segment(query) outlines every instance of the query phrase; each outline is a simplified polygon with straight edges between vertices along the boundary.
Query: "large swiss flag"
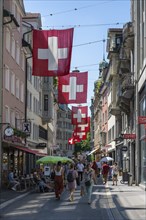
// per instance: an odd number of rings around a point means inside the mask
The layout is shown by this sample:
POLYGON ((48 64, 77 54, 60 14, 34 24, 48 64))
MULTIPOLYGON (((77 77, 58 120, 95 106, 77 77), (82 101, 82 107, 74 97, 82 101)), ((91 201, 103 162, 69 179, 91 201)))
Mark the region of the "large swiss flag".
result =
POLYGON ((82 103, 86 103, 87 101, 87 88, 88 76, 88 72, 74 72, 62 77, 59 77, 58 84, 58 103, 63 104, 67 104, 78 103, 78 104, 82 103))
POLYGON ((72 106, 72 124, 76 125, 77 124, 87 124, 88 114, 88 107, 86 106, 79 106, 75 107, 77 106, 72 106))
POLYGON ((36 76, 61 76, 69 74, 70 70, 71 56, 72 51, 73 35, 73 28, 69 29, 61 30, 33 30, 33 70, 32 74, 36 76))
POLYGON ((90 132, 90 117, 88 117, 87 120, 88 120, 86 124, 76 124, 75 128, 74 129, 75 132, 90 132))

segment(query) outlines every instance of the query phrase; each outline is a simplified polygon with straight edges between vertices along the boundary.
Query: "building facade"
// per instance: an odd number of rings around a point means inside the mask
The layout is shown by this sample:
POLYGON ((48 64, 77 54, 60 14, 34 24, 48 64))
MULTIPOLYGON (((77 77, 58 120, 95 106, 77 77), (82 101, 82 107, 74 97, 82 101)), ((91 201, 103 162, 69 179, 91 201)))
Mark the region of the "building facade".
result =
MULTIPOLYGON (((109 29, 107 34, 108 38, 107 45, 107 58, 109 61, 107 77, 103 84, 108 83, 108 125, 107 142, 108 146, 107 155, 113 157, 115 161, 118 161, 119 167, 124 171, 128 172, 130 179, 130 184, 135 183, 139 185, 145 186, 146 180, 146 128, 145 124, 146 116, 146 82, 145 63, 146 51, 145 47, 146 43, 145 35, 146 29, 145 21, 146 13, 146 5, 145 1, 135 1, 131 0, 131 21, 126 23, 122 28, 113 28, 109 29), (139 122, 142 117, 145 122, 139 122)), ((96 102, 97 97, 95 96, 94 108, 95 112, 94 117, 95 125, 94 140, 99 139, 98 133, 101 128, 99 118, 97 121, 97 109, 99 110, 98 115, 101 120, 104 112, 103 108, 98 108, 99 104, 99 100, 96 102)), ((104 97, 104 93, 102 93, 100 89, 100 96, 104 97)))
POLYGON ((0 149, 1 155, 0 166, 1 164, 0 182, 3 186, 7 181, 7 176, 10 169, 13 169, 18 176, 30 174, 35 167, 36 169, 36 160, 40 157, 45 155, 52 154, 52 149, 55 144, 56 146, 56 133, 57 111, 56 104, 54 101, 54 80, 50 77, 40 77, 32 76, 32 28, 39 29, 41 28, 41 17, 39 13, 26 13, 24 7, 23 0, 15 1, 17 0, 6 0, 0 5, 2 8, 2 15, 3 35, 2 37, 3 41, 1 77, 3 79, 1 99, 1 139, 0 149))

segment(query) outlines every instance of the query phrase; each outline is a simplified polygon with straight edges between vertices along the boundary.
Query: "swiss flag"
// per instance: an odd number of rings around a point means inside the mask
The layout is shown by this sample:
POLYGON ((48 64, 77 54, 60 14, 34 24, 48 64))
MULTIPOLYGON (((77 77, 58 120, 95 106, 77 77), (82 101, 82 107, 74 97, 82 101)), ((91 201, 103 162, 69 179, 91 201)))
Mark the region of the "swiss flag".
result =
POLYGON ((90 116, 89 118, 88 116, 87 121, 88 119, 87 124, 76 124, 76 126, 74 130, 76 132, 90 132, 90 116))
POLYGON ((81 140, 86 140, 87 138, 87 133, 85 132, 75 132, 74 130, 73 135, 74 136, 72 137, 77 138, 81 140))
POLYGON ((87 91, 88 73, 86 72, 74 72, 62 77, 59 77, 58 84, 58 102, 61 104, 80 103, 86 103, 87 101, 87 91))
POLYGON ((79 106, 77 107, 73 106, 72 109, 72 124, 85 124, 87 123, 88 115, 88 107, 86 106, 79 106))
POLYGON ((68 141, 69 144, 72 145, 76 143, 82 141, 78 138, 71 137, 73 138, 69 138, 68 141))
POLYGON ((61 76, 69 74, 70 69, 71 57, 72 50, 73 34, 73 28, 69 29, 63 30, 33 30, 33 70, 32 75, 39 76, 61 76))

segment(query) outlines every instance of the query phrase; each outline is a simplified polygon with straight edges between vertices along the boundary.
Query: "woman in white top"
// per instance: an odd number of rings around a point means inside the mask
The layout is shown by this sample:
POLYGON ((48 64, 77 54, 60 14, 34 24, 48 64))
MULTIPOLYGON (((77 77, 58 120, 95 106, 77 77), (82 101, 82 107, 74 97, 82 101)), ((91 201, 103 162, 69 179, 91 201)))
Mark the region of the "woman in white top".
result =
POLYGON ((85 186, 86 191, 88 199, 88 204, 92 203, 91 202, 91 198, 93 186, 95 182, 95 173, 93 169, 92 170, 91 166, 89 162, 84 170, 83 179, 85 186))
POLYGON ((61 163, 60 160, 57 164, 56 168, 55 169, 55 176, 54 181, 55 193, 56 199, 60 200, 61 193, 63 192, 64 186, 64 171, 61 163))

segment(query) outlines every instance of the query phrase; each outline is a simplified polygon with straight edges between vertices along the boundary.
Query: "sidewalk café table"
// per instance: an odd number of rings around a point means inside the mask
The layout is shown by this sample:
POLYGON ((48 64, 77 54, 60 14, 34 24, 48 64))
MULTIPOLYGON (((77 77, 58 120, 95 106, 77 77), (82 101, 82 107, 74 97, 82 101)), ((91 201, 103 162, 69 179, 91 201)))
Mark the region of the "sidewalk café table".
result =
POLYGON ((21 186, 24 185, 24 189, 27 189, 31 187, 31 178, 27 176, 28 177, 21 177, 20 182, 21 186))

